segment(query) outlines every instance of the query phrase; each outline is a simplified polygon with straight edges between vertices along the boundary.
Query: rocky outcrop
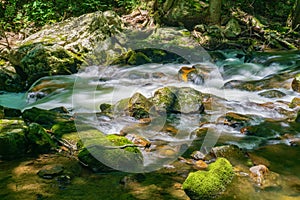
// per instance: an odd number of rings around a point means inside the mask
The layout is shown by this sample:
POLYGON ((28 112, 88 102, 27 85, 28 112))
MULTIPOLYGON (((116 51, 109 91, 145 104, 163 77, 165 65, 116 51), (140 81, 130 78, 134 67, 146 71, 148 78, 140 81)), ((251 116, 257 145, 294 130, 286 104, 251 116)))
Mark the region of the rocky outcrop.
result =
POLYGON ((71 74, 77 72, 80 66, 83 62, 87 53, 93 51, 98 46, 100 42, 113 35, 121 30, 122 23, 119 17, 112 11, 107 11, 105 12, 98 12, 86 14, 76 18, 72 18, 53 25, 44 27, 42 30, 30 36, 21 42, 9 55, 9 60, 22 80, 22 85, 27 88, 36 80, 44 76, 52 75, 71 74))

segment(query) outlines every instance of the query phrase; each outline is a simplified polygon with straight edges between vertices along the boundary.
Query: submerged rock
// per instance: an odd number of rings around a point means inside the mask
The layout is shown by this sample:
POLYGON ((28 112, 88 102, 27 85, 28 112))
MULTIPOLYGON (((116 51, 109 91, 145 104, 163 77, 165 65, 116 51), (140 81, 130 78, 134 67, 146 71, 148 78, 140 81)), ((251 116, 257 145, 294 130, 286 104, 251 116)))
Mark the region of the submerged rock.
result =
POLYGON ((227 186, 231 181, 234 175, 232 166, 229 161, 224 158, 218 158, 215 163, 210 164, 207 171, 199 171, 190 173, 187 178, 184 182, 182 186, 184 190, 191 199, 210 199, 214 198, 219 195, 225 190, 227 186))
POLYGON ((286 96, 286 94, 280 91, 276 90, 267 90, 269 91, 260 92, 259 95, 267 98, 281 98, 285 96, 286 96))
POLYGON ((264 175, 268 173, 269 171, 269 170, 266 166, 262 165, 256 165, 258 166, 254 166, 249 169, 250 171, 250 175, 253 180, 259 185, 262 185, 264 179, 264 175))
POLYGON ((218 118, 217 121, 219 123, 223 123, 225 125, 232 126, 230 127, 236 128, 240 128, 244 126, 250 125, 253 118, 250 116, 245 115, 232 112, 229 112, 224 115, 218 118))
POLYGON ((178 77, 180 81, 181 80, 185 82, 189 82, 193 83, 197 85, 200 85, 204 83, 204 79, 203 77, 194 66, 192 67, 188 67, 184 66, 183 68, 182 66, 178 73, 178 77))
POLYGON ((226 145, 224 146, 213 147, 212 149, 211 152, 215 157, 222 157, 228 159, 233 165, 242 164, 246 165, 248 162, 245 152, 235 145, 226 145))

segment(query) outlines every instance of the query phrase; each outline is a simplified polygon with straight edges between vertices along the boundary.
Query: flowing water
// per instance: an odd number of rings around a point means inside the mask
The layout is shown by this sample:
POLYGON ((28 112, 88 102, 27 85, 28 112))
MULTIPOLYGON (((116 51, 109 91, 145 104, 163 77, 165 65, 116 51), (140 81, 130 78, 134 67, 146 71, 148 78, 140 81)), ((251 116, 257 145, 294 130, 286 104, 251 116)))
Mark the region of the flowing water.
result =
MULTIPOLYGON (((205 68, 208 72, 203 85, 198 85, 178 80, 178 72, 184 64, 148 64, 137 66, 111 66, 107 67, 99 66, 90 66, 75 75, 63 76, 44 77, 36 82, 27 93, 1 93, 0 98, 0 105, 17 108, 24 110, 33 107, 48 109, 63 106, 86 123, 91 125, 106 134, 118 133, 126 127, 134 127, 138 122, 134 119, 122 116, 112 118, 97 115, 100 111, 99 105, 103 103, 114 104, 123 99, 131 97, 134 93, 138 92, 149 98, 157 89, 168 86, 185 87, 191 87, 205 94, 207 100, 214 99, 204 114, 200 115, 176 115, 172 118, 161 118, 157 125, 142 130, 142 135, 152 142, 157 149, 162 141, 175 151, 178 143, 187 142, 189 146, 196 137, 191 132, 201 126, 209 129, 211 134, 216 134, 211 146, 215 145, 234 144, 249 152, 269 160, 271 170, 281 175, 282 182, 281 187, 275 187, 268 190, 262 190, 237 181, 221 198, 226 199, 295 199, 300 198, 299 146, 292 146, 290 142, 291 138, 296 141, 300 139, 300 127, 290 122, 296 114, 296 108, 291 108, 289 103, 300 94, 292 91, 291 84, 294 75, 300 72, 300 52, 254 53, 251 58, 240 52, 233 51, 217 52, 222 55, 223 59, 216 59, 215 64, 209 61, 184 65, 190 67, 196 64, 205 68), (229 112, 240 114, 251 117, 248 125, 259 126, 261 133, 252 135, 242 134, 239 128, 228 126, 217 122, 220 117, 229 112), (272 98, 260 94, 276 88, 276 96, 272 98), (252 90, 247 85, 242 88, 233 86, 242 82, 251 83, 252 90), (165 131, 161 130, 166 126, 172 127, 165 131), (292 136, 286 138, 282 137, 287 133, 292 136), (231 87, 228 83, 234 83, 231 87), (289 183, 289 179, 294 180, 289 183)), ((151 165, 159 157, 169 154, 168 150, 164 152, 152 150, 153 152, 143 152, 146 159, 146 165, 151 165)), ((201 144, 193 149, 201 149, 201 144)))

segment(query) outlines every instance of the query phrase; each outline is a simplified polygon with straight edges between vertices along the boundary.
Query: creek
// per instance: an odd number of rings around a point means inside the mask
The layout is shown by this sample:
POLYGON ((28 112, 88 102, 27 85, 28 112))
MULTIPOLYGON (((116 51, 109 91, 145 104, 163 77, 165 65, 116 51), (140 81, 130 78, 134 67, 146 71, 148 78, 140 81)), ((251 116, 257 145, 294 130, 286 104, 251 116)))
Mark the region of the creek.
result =
MULTIPOLYGON (((96 114, 100 112, 99 106, 104 103, 114 104, 123 99, 128 98, 137 92, 139 92, 149 99, 157 89, 168 86, 185 87, 191 87, 203 93, 207 102, 204 114, 175 115, 170 117, 161 116, 156 125, 141 129, 141 135, 153 143, 156 148, 163 148, 167 147, 173 151, 178 151, 178 144, 188 144, 192 150, 204 150, 208 151, 215 145, 221 145, 234 144, 249 153, 268 160, 270 170, 281 175, 280 182, 280 187, 276 185, 265 190, 253 187, 245 182, 239 182, 235 179, 232 185, 220 199, 296 199, 300 197, 300 172, 299 145, 293 146, 291 141, 300 141, 300 127, 295 123, 290 123, 296 114, 296 108, 290 107, 290 102, 300 94, 291 89, 291 83, 295 74, 300 73, 300 52, 288 52, 254 53, 250 56, 239 51, 215 51, 213 55, 222 55, 215 59, 214 63, 206 60, 202 63, 178 64, 171 63, 163 64, 147 64, 136 66, 111 66, 107 67, 99 66, 90 66, 73 75, 45 77, 39 80, 25 93, 8 93, 4 92, 0 94, 0 105, 16 108, 23 110, 33 107, 48 109, 63 106, 85 123, 91 125, 106 134, 113 134, 118 133, 126 127, 133 127, 139 122, 132 118, 127 118, 122 115, 112 118, 96 114), (197 85, 179 80, 178 72, 182 66, 191 67, 196 64, 208 70, 203 85, 197 85), (241 122, 258 129, 258 133, 252 134, 246 134, 241 131, 240 122, 233 126, 224 125, 221 117, 230 112, 249 118, 241 122), (197 136, 191 133, 200 127, 209 129, 207 133, 215 136, 203 146, 203 140, 197 143, 197 136)), ((163 156, 169 156, 170 151, 158 151, 144 152, 145 164, 150 166, 163 156)), ((180 155, 176 154, 173 160, 185 152, 180 151, 180 155)))

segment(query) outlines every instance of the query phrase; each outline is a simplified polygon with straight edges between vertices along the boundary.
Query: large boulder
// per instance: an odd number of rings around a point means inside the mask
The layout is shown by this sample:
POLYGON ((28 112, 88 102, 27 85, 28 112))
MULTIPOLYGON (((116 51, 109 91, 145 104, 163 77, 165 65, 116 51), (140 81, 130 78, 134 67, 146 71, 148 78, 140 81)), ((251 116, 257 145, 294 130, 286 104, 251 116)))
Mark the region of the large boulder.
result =
POLYGON ((50 135, 49 135, 43 127, 36 123, 31 123, 28 128, 28 133, 26 134, 29 146, 31 153, 46 153, 50 151, 52 147, 54 147, 56 146, 50 135))
POLYGON ((62 122, 66 122, 69 121, 70 117, 68 114, 62 114, 54 111, 41 109, 39 108, 34 107, 26 110, 22 113, 22 117, 25 121, 38 123, 39 124, 46 128, 50 128, 55 124, 62 122))
POLYGON ((185 191, 191 199, 211 199, 217 196, 226 189, 227 186, 231 181, 234 175, 233 168, 229 161, 224 158, 218 158, 215 163, 210 164, 207 171, 199 171, 190 173, 185 181, 182 186, 185 191))
POLYGON ((161 17, 156 17, 156 21, 171 26, 182 26, 182 25, 189 29, 191 29, 197 24, 205 19, 205 12, 203 12, 203 9, 206 9, 209 5, 202 2, 194 0, 187 1, 165 0, 167 1, 162 1, 162 3, 158 3, 157 7, 158 11, 157 15, 161 17))
POLYGON ((9 56, 10 61, 22 79, 27 81, 25 84, 30 86, 36 80, 43 76, 61 74, 69 74, 77 72, 87 53, 92 51, 98 46, 100 41, 102 41, 121 30, 122 23, 120 18, 113 11, 99 12, 86 14, 76 18, 71 18, 59 23, 44 27, 42 30, 30 36, 21 42, 12 52, 9 56))
POLYGON ((86 165, 91 169, 96 172, 102 172, 118 170, 129 171, 135 170, 139 171, 143 165, 143 157, 140 151, 137 147, 132 147, 130 146, 126 147, 123 145, 133 145, 133 143, 123 136, 112 135, 104 136, 101 132, 94 130, 87 130, 80 132, 81 138, 85 147, 79 152, 78 157, 80 161, 86 165))
POLYGON ((157 90, 154 94, 154 95, 151 99, 152 103, 155 105, 157 110, 162 111, 177 113, 201 113, 204 111, 204 107, 202 101, 203 100, 202 93, 192 88, 186 87, 181 88, 173 87, 165 87, 157 90))
POLYGON ((27 127, 23 120, 15 119, 0 119, 0 158, 3 159, 12 159, 20 157, 26 153, 27 149, 27 142, 26 137, 27 127))

